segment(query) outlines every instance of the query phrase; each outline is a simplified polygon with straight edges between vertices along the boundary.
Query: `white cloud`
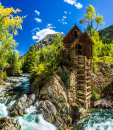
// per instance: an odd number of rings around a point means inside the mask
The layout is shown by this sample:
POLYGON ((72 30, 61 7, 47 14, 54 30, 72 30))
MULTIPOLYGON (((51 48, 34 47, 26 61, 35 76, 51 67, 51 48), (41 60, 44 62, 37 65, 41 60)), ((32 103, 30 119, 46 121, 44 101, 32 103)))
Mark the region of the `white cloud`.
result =
POLYGON ((36 22, 41 23, 43 21, 41 19, 37 18, 35 18, 36 22))
POLYGON ((67 22, 65 22, 65 19, 67 19, 67 16, 62 16, 64 17, 60 20, 58 19, 59 22, 63 24, 67 24, 67 22))
POLYGON ((40 12, 36 10, 34 11, 39 17, 40 13, 40 12))
POLYGON ((62 22, 62 24, 67 24, 67 22, 62 22))
POLYGON ((63 15, 63 19, 66 19, 68 17, 64 16, 63 15))
MULTIPOLYGON (((32 39, 35 40, 36 40, 36 42, 40 41, 41 40, 48 34, 53 34, 60 33, 56 31, 51 28, 55 28, 56 27, 52 27, 52 24, 48 24, 46 28, 35 32, 35 35, 32 36, 32 39)), ((34 30, 34 29, 33 28, 33 30, 34 30)), ((62 33, 63 33, 63 32, 62 31, 62 33)))
POLYGON ((45 27, 50 28, 55 28, 57 27, 52 27, 52 24, 47 24, 47 26, 45 27))
POLYGON ((64 11, 65 14, 67 14, 67 11, 64 11))
POLYGON ((71 14, 71 12, 68 13, 71 14))
POLYGON ((75 0, 64 0, 64 2, 68 2, 66 3, 73 5, 77 7, 77 9, 81 9, 83 7, 81 3, 77 3, 77 1, 75 0))

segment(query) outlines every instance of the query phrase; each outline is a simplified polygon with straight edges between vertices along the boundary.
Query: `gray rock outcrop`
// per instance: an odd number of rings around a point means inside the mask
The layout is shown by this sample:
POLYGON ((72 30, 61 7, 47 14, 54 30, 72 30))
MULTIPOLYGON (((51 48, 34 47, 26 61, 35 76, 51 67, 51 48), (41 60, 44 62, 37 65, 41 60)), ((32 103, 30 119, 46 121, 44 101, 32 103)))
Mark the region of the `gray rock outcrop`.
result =
POLYGON ((24 116, 22 115, 26 114, 26 109, 28 108, 34 103, 35 99, 35 95, 33 94, 31 94, 28 98, 26 94, 22 95, 9 109, 9 116, 13 117, 18 116, 24 116))
POLYGON ((39 104, 37 108, 36 107, 37 111, 37 114, 43 114, 45 120, 47 120, 47 121, 52 123, 56 125, 58 127, 60 128, 58 129, 62 129, 66 128, 68 130, 67 125, 72 124, 72 120, 70 116, 68 116, 65 114, 60 113, 57 109, 55 105, 48 100, 45 101, 39 104))

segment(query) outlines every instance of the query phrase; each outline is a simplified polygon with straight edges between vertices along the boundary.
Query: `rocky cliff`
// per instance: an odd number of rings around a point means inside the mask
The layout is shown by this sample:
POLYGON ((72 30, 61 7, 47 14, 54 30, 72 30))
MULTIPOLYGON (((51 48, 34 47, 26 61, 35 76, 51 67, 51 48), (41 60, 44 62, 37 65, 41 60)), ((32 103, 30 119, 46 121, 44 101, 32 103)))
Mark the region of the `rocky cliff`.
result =
MULTIPOLYGON (((37 51, 41 49, 43 47, 48 46, 46 45, 51 45, 52 43, 52 39, 58 34, 48 34, 47 36, 40 41, 34 45, 35 47, 36 52, 37 51)), ((59 34, 61 35, 61 37, 62 39, 64 35, 63 34, 59 34)))

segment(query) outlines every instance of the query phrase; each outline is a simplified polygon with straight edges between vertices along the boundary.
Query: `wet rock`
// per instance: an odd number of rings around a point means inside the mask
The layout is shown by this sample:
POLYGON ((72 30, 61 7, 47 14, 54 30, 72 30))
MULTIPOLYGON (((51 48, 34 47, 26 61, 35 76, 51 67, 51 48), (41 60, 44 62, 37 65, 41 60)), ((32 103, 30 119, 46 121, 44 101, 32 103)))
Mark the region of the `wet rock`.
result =
POLYGON ((19 122, 11 118, 3 117, 5 118, 0 118, 0 130, 20 130, 21 126, 20 126, 19 122))
POLYGON ((31 94, 28 98, 26 94, 22 95, 9 109, 9 116, 15 117, 16 116, 24 116, 22 115, 26 114, 26 109, 28 108, 34 103, 35 99, 35 95, 33 94, 31 94))
POLYGON ((57 109, 57 108, 54 104, 47 100, 45 101, 44 101, 38 105, 37 109, 36 107, 37 111, 37 114, 43 114, 45 120, 49 121, 49 122, 53 123, 58 127, 61 129, 62 128, 65 126, 66 128, 69 124, 71 127, 72 123, 72 120, 70 116, 66 116, 65 114, 61 114, 57 109))

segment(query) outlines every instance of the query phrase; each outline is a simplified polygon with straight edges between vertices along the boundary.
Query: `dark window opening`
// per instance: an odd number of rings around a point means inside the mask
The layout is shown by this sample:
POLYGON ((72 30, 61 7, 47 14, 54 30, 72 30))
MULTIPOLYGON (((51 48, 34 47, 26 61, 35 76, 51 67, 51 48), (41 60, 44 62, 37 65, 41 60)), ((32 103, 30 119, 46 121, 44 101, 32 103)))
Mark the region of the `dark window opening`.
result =
POLYGON ((77 31, 74 31, 74 38, 77 38, 77 31))
POLYGON ((78 49, 82 49, 82 45, 78 44, 78 49))

